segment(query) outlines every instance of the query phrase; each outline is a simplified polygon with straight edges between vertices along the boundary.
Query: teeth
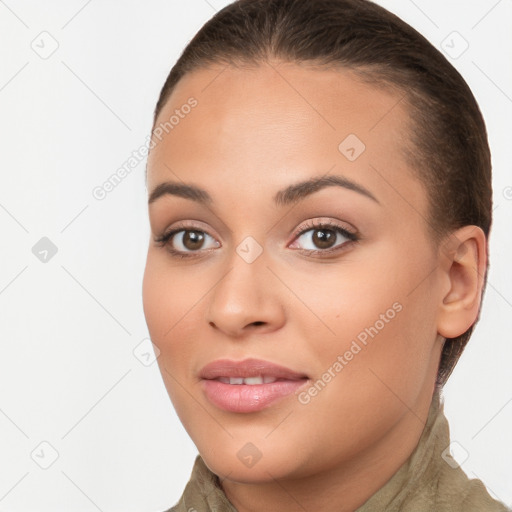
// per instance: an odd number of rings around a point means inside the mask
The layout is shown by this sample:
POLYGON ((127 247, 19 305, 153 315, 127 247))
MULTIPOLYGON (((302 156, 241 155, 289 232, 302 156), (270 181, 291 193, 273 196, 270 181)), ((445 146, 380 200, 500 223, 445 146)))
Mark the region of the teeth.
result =
POLYGON ((261 376, 257 376, 255 377, 251 377, 243 379, 245 384, 250 385, 263 384, 263 377, 261 376))
POLYGON ((254 377, 243 378, 237 377, 219 377, 217 380, 226 384, 239 385, 243 384, 248 385, 258 385, 270 383, 274 382, 278 379, 270 376, 256 376, 254 377))

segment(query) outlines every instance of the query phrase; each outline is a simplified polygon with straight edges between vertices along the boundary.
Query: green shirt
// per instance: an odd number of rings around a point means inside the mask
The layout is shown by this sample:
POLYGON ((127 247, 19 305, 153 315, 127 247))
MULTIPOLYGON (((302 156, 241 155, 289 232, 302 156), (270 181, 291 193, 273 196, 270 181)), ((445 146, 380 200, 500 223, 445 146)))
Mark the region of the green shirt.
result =
MULTIPOLYGON (((448 422, 444 414, 444 405, 441 400, 437 391, 433 397, 427 421, 417 446, 407 460, 385 485, 381 488, 354 512, 512 512, 504 504, 492 498, 481 481, 477 479, 469 479, 450 454, 448 448, 450 442, 448 422)), ((229 501, 220 485, 218 477, 207 467, 200 455, 197 455, 190 479, 178 503, 166 512, 238 512, 229 501)))

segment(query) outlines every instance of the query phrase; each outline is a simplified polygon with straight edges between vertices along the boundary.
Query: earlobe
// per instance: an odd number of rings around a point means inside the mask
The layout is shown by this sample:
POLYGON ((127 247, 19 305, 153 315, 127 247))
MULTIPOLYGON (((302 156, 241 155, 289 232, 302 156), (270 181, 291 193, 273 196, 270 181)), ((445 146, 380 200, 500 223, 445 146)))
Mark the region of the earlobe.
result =
POLYGON ((476 226, 464 226, 451 234, 449 238, 442 248, 441 263, 444 274, 448 282, 448 291, 444 291, 440 299, 438 321, 438 333, 447 338, 456 338, 465 332, 478 318, 487 263, 487 242, 486 237, 482 229, 476 226))

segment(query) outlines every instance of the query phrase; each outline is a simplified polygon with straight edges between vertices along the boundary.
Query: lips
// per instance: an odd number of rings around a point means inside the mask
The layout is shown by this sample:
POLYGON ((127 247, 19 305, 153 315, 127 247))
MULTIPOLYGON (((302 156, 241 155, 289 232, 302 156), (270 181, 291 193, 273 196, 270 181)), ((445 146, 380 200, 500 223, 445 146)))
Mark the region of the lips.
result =
POLYGON ((260 384, 274 381, 275 380, 290 380, 294 381, 309 378, 304 373, 297 372, 285 367, 263 360, 250 358, 239 362, 225 359, 215 361, 206 365, 200 372, 200 378, 209 380, 222 379, 221 382, 236 384, 260 384), (255 380, 258 376, 264 381, 255 380), (240 379, 247 379, 242 382, 240 379), (226 381, 231 378, 231 382, 226 381))
POLYGON ((200 372, 201 386, 206 397, 213 405, 225 411, 236 413, 251 413, 261 411, 298 392, 302 387, 307 385, 309 379, 306 375, 267 361, 256 359, 247 359, 239 362, 228 360, 217 360, 205 366, 200 372))

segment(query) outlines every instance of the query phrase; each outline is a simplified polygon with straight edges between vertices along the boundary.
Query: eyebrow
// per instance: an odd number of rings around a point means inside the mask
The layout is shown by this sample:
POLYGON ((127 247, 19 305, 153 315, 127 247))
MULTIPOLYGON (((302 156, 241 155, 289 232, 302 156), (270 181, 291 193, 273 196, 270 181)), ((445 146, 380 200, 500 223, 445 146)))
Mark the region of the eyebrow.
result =
MULTIPOLYGON (((338 186, 358 193, 380 204, 377 198, 367 189, 361 185, 345 177, 336 175, 332 175, 313 178, 290 185, 284 189, 277 192, 274 196, 274 201, 276 205, 283 206, 295 203, 316 192, 327 187, 334 186, 338 186)), ((204 204, 209 204, 214 201, 207 191, 195 185, 167 181, 160 184, 151 192, 148 202, 149 205, 154 202, 159 198, 166 195, 172 195, 192 200, 204 204)))

